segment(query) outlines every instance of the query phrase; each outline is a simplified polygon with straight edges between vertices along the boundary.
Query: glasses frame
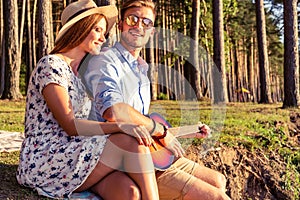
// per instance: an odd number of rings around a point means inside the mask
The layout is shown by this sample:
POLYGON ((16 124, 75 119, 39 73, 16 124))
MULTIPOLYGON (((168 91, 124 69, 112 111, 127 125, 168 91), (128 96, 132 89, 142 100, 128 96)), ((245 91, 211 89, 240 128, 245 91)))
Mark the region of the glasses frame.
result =
POLYGON ((140 20, 142 23, 143 28, 148 29, 152 28, 154 25, 153 21, 151 19, 147 18, 139 17, 133 14, 131 14, 127 16, 124 21, 125 21, 127 25, 131 27, 136 26, 139 22, 140 20))

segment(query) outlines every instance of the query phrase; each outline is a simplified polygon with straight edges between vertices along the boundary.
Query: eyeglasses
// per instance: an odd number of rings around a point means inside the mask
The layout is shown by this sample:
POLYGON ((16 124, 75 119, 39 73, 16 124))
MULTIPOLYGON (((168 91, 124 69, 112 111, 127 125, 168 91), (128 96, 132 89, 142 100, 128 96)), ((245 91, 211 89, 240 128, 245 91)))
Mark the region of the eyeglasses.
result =
POLYGON ((153 27, 153 23, 152 20, 151 20, 147 18, 142 18, 132 14, 128 16, 125 19, 126 24, 129 26, 133 26, 137 25, 140 19, 141 19, 143 28, 147 29, 151 29, 149 28, 153 27))

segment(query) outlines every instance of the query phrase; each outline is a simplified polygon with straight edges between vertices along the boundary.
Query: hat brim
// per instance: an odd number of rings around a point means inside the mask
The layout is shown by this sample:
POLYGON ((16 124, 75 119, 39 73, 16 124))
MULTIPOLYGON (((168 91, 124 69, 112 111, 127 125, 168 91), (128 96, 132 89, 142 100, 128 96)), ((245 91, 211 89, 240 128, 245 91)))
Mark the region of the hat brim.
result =
POLYGON ((103 6, 90 9, 84 12, 73 18, 64 25, 60 30, 56 37, 55 42, 57 42, 67 31, 70 27, 80 20, 84 18, 93 14, 101 14, 105 16, 108 24, 106 33, 108 33, 113 26, 115 24, 118 13, 118 11, 116 7, 112 5, 108 5, 110 6, 103 6))

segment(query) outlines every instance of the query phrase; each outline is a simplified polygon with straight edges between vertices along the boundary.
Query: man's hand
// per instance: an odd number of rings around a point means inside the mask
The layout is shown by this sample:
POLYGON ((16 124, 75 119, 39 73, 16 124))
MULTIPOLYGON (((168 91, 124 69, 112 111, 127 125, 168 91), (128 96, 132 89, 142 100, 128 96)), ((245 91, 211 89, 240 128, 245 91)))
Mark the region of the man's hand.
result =
POLYGON ((167 133, 167 135, 162 139, 160 139, 160 142, 168 149, 172 152, 173 152, 176 157, 183 157, 185 153, 185 152, 180 143, 175 137, 173 134, 169 133, 167 133))
POLYGON ((211 135, 211 130, 208 125, 204 124, 203 125, 200 121, 198 125, 199 132, 197 134, 196 132, 195 138, 203 138, 210 137, 211 135))

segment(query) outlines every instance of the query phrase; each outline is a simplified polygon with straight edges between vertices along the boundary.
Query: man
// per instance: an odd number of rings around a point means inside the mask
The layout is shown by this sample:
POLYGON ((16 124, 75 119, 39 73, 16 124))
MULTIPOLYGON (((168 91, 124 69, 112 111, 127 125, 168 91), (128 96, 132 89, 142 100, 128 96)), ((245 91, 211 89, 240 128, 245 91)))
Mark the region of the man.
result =
POLYGON ((169 133, 162 125, 145 116, 148 112, 150 104, 150 84, 147 75, 148 66, 144 60, 140 57, 140 51, 148 41, 154 31, 155 9, 154 2, 145 0, 140 1, 136 0, 128 0, 123 5, 121 11, 121 19, 118 26, 121 32, 120 42, 118 42, 111 48, 106 49, 102 54, 91 58, 84 76, 88 88, 91 92, 94 99, 95 114, 98 120, 136 123, 146 127, 152 137, 160 137, 160 140, 168 149, 172 151, 177 159, 166 171, 157 171, 157 179, 160 199, 211 199, 230 199, 225 193, 226 180, 223 175, 211 169, 201 166, 196 163, 184 158, 184 152, 180 144, 173 135, 169 133))

